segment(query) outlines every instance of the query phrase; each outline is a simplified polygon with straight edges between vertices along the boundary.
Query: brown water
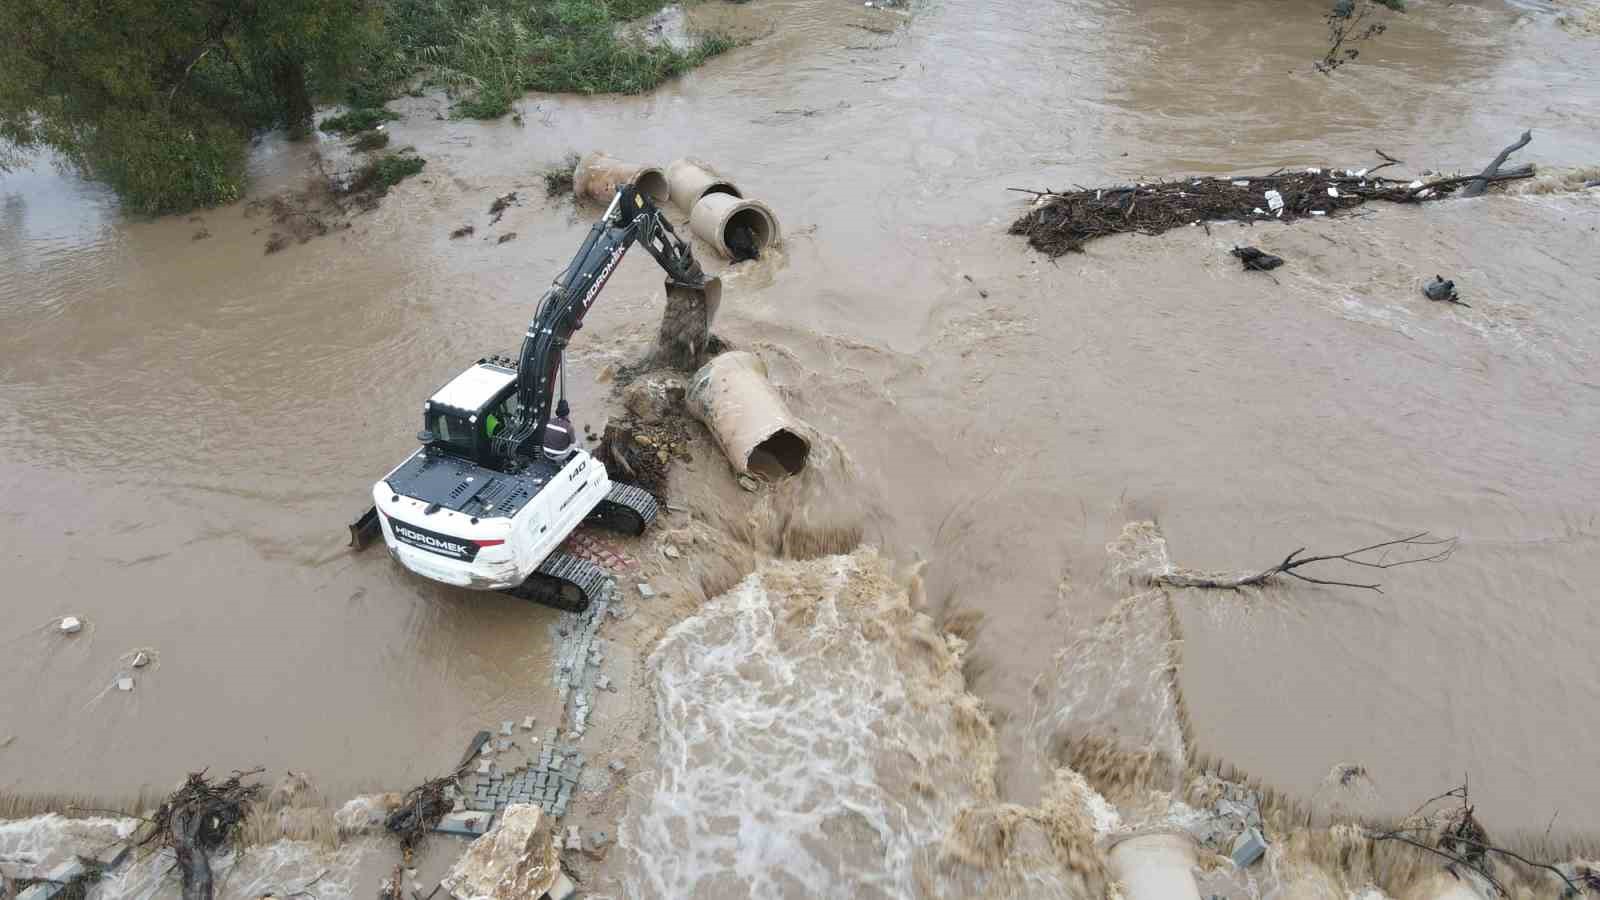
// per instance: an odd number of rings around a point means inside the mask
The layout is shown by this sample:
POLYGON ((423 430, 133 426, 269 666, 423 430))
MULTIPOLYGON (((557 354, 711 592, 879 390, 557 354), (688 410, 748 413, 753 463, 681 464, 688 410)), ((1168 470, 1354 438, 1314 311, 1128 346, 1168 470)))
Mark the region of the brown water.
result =
MULTIPOLYGON (((1600 203, 1592 193, 1493 197, 1280 228, 1224 226, 1108 241, 1052 263, 1003 233, 1022 200, 1003 190, 1329 163, 1370 166, 1376 146, 1420 169, 1476 169, 1526 126, 1536 138, 1520 158, 1559 168, 1600 163, 1600 42, 1565 31, 1540 7, 1422 2, 1333 79, 1309 71, 1324 41, 1317 3, 933 3, 908 16, 835 1, 696 7, 692 18, 740 27, 756 40, 661 91, 639 98, 528 97, 524 126, 436 120, 439 99, 404 102, 395 142, 417 144, 429 167, 349 231, 264 256, 265 223, 234 206, 189 221, 124 219, 103 191, 46 168, 0 177, 0 518, 7 620, 0 640, 0 790, 125 794, 199 766, 311 769, 334 798, 369 784, 404 785, 451 762, 470 731, 543 702, 550 613, 510 599, 451 591, 404 575, 381 553, 347 556, 342 535, 372 480, 408 450, 419 400, 475 357, 514 347, 539 291, 579 242, 588 214, 542 198, 537 170, 575 148, 658 162, 688 153, 715 161, 783 218, 784 254, 726 278, 719 332, 763 352, 802 416, 839 439, 888 511, 869 533, 899 559, 927 559, 930 597, 985 613, 978 691, 999 715, 1006 791, 1025 802, 1036 793, 1032 684, 1076 633, 1129 591, 1107 573, 1106 546, 1129 520, 1158 518, 1176 564, 1209 568, 1267 566, 1295 546, 1337 550, 1421 528, 1462 538, 1453 560, 1383 573, 1383 595, 1300 586, 1246 597, 1181 594, 1185 694, 1199 746, 1283 787, 1309 794, 1334 762, 1364 763, 1391 807, 1408 807, 1470 775, 1483 817, 1505 827, 1600 829, 1596 663, 1600 412, 1600 203), (1225 250, 1247 240, 1290 260, 1273 281, 1239 272, 1225 250), (132 695, 107 691, 121 655, 141 646, 160 652, 132 695), (1427 304, 1416 286, 1437 271, 1456 279, 1471 310, 1427 304), (515 188, 526 200, 486 230, 488 202, 515 188), (90 625, 68 640, 46 627, 69 612, 90 625)), ((659 275, 642 255, 621 269, 569 357, 577 374, 638 356, 659 316, 659 275)), ((260 194, 296 183, 312 149, 268 140, 253 153, 260 194)), ((573 378, 578 420, 600 424, 603 386, 573 378)))

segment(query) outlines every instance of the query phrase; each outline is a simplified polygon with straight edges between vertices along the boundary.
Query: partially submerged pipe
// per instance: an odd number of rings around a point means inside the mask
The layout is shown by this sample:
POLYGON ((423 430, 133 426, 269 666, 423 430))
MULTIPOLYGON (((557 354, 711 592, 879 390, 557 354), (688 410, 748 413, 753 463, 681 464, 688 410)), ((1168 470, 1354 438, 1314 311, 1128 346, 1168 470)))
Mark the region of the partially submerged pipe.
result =
POLYGON ((1110 848, 1109 861, 1113 873, 1123 886, 1122 896, 1128 900, 1200 900, 1200 894, 1193 872, 1197 859, 1194 841, 1187 834, 1159 832, 1132 836, 1119 842, 1110 848))
POLYGON ((720 306, 721 279, 711 275, 698 285, 684 284, 668 278, 665 283, 666 302, 657 338, 657 362, 682 370, 693 370, 700 366, 709 341, 711 325, 720 306))
POLYGON ((671 202, 678 206, 685 214, 690 214, 702 198, 709 194, 726 194, 737 198, 742 196, 742 192, 732 182, 722 178, 709 165, 699 161, 685 158, 674 161, 667 166, 666 175, 671 202))
POLYGON ((801 473, 809 456, 808 426, 793 416, 769 380, 765 364, 752 352, 736 351, 720 354, 695 373, 687 390, 687 405, 692 414, 707 426, 735 469, 742 474, 752 474, 775 480, 801 473))
POLYGON ((637 188, 657 205, 666 203, 670 197, 668 182, 661 168, 619 160, 597 150, 583 157, 574 171, 574 190, 579 198, 601 204, 609 203, 619 186, 631 185, 637 188))
POLYGON ((780 230, 776 217, 770 208, 759 200, 745 199, 730 194, 710 193, 703 196, 694 206, 690 218, 691 231, 709 244, 723 257, 729 259, 748 259, 757 257, 780 241, 780 230))

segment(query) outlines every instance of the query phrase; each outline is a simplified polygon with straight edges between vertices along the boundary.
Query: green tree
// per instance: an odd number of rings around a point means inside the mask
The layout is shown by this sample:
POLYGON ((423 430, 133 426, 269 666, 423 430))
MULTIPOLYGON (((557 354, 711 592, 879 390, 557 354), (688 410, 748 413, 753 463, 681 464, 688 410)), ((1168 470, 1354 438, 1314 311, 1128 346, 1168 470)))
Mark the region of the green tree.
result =
POLYGON ((40 148, 54 149, 65 162, 108 184, 135 210, 148 213, 170 212, 235 200, 242 186, 245 138, 253 130, 281 125, 301 133, 311 124, 314 97, 333 89, 380 27, 381 10, 364 0, 4 0, 0 5, 0 170, 20 164, 25 154, 40 148))

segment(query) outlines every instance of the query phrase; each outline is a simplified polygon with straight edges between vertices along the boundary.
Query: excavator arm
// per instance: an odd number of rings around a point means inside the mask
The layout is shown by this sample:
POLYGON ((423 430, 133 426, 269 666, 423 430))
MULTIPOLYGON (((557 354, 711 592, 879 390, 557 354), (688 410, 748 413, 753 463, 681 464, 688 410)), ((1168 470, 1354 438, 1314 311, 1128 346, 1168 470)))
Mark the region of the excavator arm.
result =
POLYGON ((526 332, 520 353, 518 395, 520 409, 511 426, 492 439, 494 453, 504 457, 536 455, 551 413, 564 350, 616 267, 634 243, 641 243, 674 282, 693 287, 701 286, 706 279, 687 242, 680 239, 662 215, 644 194, 627 185, 620 187, 603 217, 594 225, 570 263, 543 296, 526 332))

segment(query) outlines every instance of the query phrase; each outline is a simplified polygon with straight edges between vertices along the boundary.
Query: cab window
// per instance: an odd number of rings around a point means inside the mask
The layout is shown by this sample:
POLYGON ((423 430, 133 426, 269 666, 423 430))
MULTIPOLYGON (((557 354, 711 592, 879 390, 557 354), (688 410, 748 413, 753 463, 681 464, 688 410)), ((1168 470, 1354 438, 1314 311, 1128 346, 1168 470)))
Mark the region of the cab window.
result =
POLYGON ((428 416, 428 430, 432 431, 434 436, 434 445, 445 448, 450 452, 465 457, 472 457, 474 450, 474 442, 470 424, 465 420, 455 415, 440 412, 428 416))

